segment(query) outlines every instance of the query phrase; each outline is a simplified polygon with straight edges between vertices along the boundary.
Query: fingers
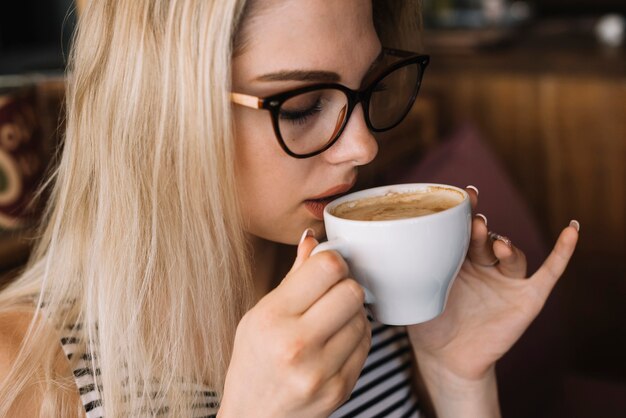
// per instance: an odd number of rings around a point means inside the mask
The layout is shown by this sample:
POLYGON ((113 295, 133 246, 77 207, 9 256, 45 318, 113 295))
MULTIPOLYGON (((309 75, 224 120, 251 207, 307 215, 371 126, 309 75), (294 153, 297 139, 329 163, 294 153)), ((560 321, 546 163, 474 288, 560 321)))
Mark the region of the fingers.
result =
POLYGON ((364 344, 369 348, 371 337, 371 326, 365 314, 365 310, 362 306, 359 311, 352 316, 352 318, 327 341, 323 349, 324 362, 328 365, 329 377, 339 372, 359 348, 364 344))
POLYGON ((541 267, 537 271, 530 279, 536 282, 545 299, 546 299, 560 277, 564 272, 573 254, 578 240, 580 227, 577 221, 572 221, 569 227, 565 228, 560 235, 552 251, 541 267))
MULTIPOLYGON (((343 347, 350 347, 349 351, 344 349, 343 360, 340 364, 337 360, 338 356, 330 350, 328 352, 328 361, 333 362, 333 368, 339 368, 334 374, 330 375, 324 386, 324 390, 316 398, 323 401, 326 404, 332 406, 331 410, 335 410, 349 399, 360 375, 368 355, 371 344, 371 332, 368 332, 363 336, 353 332, 353 336, 356 337, 356 344, 354 338, 347 342, 337 341, 337 345, 343 347)), ((327 363, 324 358, 323 362, 327 363)), ((367 326, 369 330, 369 324, 367 326)))
POLYGON ((361 373, 371 347, 371 327, 368 320, 367 330, 364 336, 360 338, 356 347, 349 355, 349 356, 339 371, 333 379, 337 381, 341 382, 350 389, 346 392, 350 394, 356 383, 361 373))
POLYGON ((482 266, 492 266, 497 259, 493 251, 492 243, 488 236, 487 221, 485 216, 481 214, 477 214, 472 221, 472 230, 470 244, 468 251, 468 256, 474 264, 482 266))
POLYGON ((310 251, 308 246, 314 243, 312 238, 306 238, 302 245, 307 249, 299 249, 298 259, 302 260, 297 268, 293 269, 275 290, 268 295, 270 302, 276 300, 275 306, 279 307, 285 313, 296 315, 304 313, 331 288, 340 281, 348 277, 349 269, 344 259, 336 251, 323 251, 309 258, 310 251))
POLYGON ((525 254, 511 243, 511 241, 504 237, 494 240, 492 246, 495 257, 499 260, 498 266, 497 267, 503 275, 512 278, 526 278, 527 272, 527 263, 525 254))
POLYGON ((472 213, 476 210, 478 202, 479 191, 478 188, 472 185, 468 185, 465 189, 468 194, 469 195, 472 209, 472 213))
POLYGON ((297 256, 291 269, 290 273, 293 271, 298 269, 310 255, 313 250, 318 244, 318 242, 315 238, 313 229, 307 228, 303 233, 298 245, 297 252, 297 256))
POLYGON ((312 305, 302 316, 304 326, 312 332, 316 338, 326 341, 338 332, 356 314, 364 312, 364 300, 365 296, 362 287, 355 281, 351 279, 344 279, 335 285, 325 294, 312 305))
POLYGON ((487 226, 487 218, 481 214, 477 214, 472 223, 472 235, 468 255, 473 264, 479 267, 496 268, 505 276, 511 278, 525 278, 527 273, 527 265, 526 258, 523 252, 514 246, 508 238, 492 232, 489 232, 487 226))

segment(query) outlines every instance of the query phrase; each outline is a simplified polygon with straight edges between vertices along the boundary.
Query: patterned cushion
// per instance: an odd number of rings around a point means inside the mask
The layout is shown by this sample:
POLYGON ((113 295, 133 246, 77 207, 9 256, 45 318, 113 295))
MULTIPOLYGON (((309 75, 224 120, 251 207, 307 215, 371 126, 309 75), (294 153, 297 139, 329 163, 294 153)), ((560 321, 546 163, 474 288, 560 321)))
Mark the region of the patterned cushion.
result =
POLYGON ((31 223, 37 215, 37 208, 31 203, 34 193, 40 181, 44 168, 44 160, 41 125, 37 113, 35 89, 22 89, 16 92, 0 94, 0 232, 8 230, 18 229, 31 223))

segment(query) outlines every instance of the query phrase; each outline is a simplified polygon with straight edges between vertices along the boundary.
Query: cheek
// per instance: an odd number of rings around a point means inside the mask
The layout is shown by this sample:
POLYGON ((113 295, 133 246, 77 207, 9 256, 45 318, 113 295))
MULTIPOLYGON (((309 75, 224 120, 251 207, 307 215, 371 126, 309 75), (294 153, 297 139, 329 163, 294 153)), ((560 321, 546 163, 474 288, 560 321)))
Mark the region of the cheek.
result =
POLYGON ((275 235, 290 228, 290 224, 294 223, 296 214, 303 198, 300 186, 306 177, 306 165, 284 153, 278 144, 268 115, 257 111, 250 116, 250 112, 242 111, 236 117, 236 127, 235 144, 238 193, 248 231, 257 236, 274 241, 284 241, 284 237, 275 235))

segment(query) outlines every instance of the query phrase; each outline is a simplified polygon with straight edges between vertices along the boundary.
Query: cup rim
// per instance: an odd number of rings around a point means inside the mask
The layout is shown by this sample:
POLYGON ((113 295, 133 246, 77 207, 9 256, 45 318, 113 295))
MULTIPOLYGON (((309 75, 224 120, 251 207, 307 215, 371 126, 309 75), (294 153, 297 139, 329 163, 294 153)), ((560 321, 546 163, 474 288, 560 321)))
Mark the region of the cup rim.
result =
POLYGON ((395 223, 418 222, 422 222, 432 218, 442 216, 456 210, 462 210, 463 204, 470 201, 469 195, 466 190, 452 185, 433 183, 403 183, 376 187, 353 192, 338 198, 329 203, 324 209, 324 217, 332 218, 344 222, 355 224, 366 224, 395 223), (333 215, 330 211, 337 206, 348 201, 358 199, 364 194, 374 193, 371 195, 377 195, 376 191, 388 190, 395 187, 400 188, 399 193, 415 191, 431 187, 437 188, 450 189, 459 192, 463 195, 463 200, 456 205, 443 211, 431 214, 406 218, 386 220, 356 220, 343 218, 333 215))

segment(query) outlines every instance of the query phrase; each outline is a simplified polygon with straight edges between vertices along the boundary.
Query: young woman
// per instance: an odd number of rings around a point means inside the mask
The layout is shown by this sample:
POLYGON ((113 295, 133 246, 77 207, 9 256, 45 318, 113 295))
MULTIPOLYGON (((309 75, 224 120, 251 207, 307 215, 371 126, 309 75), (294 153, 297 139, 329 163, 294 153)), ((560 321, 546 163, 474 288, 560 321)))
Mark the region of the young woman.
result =
MULTIPOLYGON (((66 137, 38 245, 24 274, 0 295, 0 416, 27 417, 211 416, 232 417, 423 416, 427 404, 441 417, 499 417, 494 365, 535 318, 572 255, 578 236, 576 227, 566 227, 542 268, 527 279, 524 254, 503 237, 490 237, 482 216, 474 219, 470 252, 451 292, 445 313, 431 322, 404 328, 382 326, 365 315, 362 290, 350 276, 344 260, 332 251, 309 256, 325 229, 318 211, 331 195, 347 192, 356 179, 358 167, 370 163, 378 154, 373 129, 387 129, 404 116, 427 62, 425 57, 398 49, 416 49, 418 10, 416 2, 379 0, 158 0, 91 1, 81 18, 68 76, 66 137), (285 244, 297 249, 286 267, 279 262, 285 244)), ((479 193, 469 188, 474 205, 479 193)))

